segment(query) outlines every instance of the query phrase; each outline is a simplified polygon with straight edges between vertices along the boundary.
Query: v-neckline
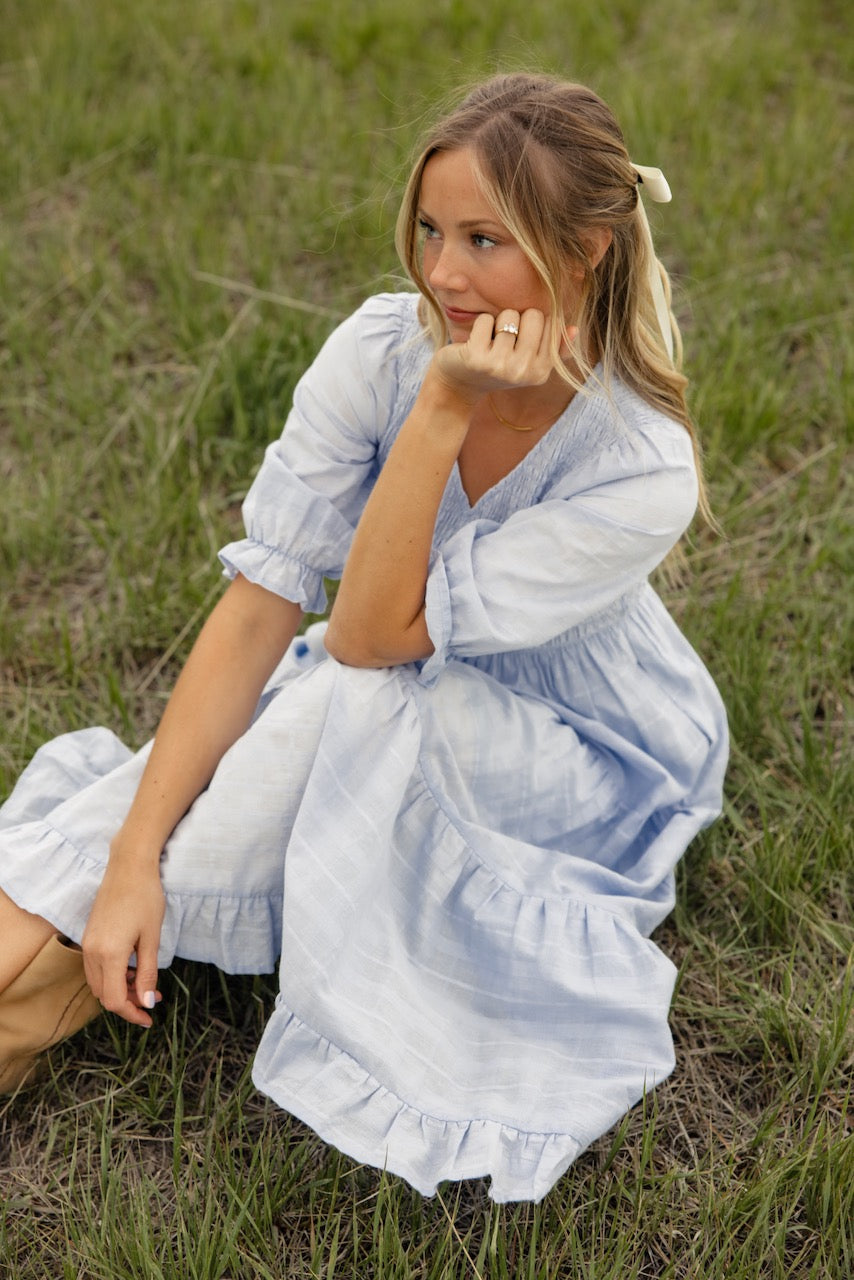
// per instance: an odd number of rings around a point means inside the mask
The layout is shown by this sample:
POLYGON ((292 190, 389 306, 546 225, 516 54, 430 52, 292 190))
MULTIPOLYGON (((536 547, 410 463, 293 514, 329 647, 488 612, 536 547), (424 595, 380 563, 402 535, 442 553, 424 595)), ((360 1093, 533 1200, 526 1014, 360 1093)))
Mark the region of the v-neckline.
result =
POLYGON ((498 495, 513 477, 517 478, 524 474, 530 460, 547 452, 544 444, 550 439, 554 450, 574 414, 575 407, 586 392, 587 382, 583 388, 577 391, 563 411, 555 421, 512 468, 506 472, 479 496, 473 503, 464 487, 458 459, 455 463, 452 474, 455 478, 456 484, 470 512, 474 512, 491 498, 498 495))

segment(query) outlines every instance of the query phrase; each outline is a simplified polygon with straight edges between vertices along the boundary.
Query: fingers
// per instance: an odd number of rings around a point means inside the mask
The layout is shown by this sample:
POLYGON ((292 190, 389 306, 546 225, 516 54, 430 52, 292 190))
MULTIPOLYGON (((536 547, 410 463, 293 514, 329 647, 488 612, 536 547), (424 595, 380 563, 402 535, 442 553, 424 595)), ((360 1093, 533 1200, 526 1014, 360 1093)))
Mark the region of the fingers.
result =
POLYGON ((127 960, 116 957, 112 961, 96 960, 89 958, 84 963, 88 983, 96 997, 105 1009, 140 1027, 148 1028, 153 1024, 150 1016, 137 1006, 134 988, 129 978, 127 960))
POLYGON ((552 370, 552 357, 550 347, 550 325, 545 315, 537 309, 529 309, 521 312, 506 308, 495 317, 488 353, 484 354, 491 368, 507 386, 537 385, 547 380, 552 370))
POLYGON ((156 1006, 162 999, 157 987, 156 951, 153 962, 149 957, 145 970, 128 968, 128 958, 117 954, 110 957, 101 954, 96 956, 87 946, 84 938, 84 969, 90 989, 105 1009, 142 1028, 149 1029, 153 1023, 148 1011, 156 1006))
MULTIPOLYGON (((511 351, 546 364, 549 372, 551 369, 551 320, 538 310, 533 309, 520 313, 509 309, 499 313, 494 322, 492 345, 495 349, 511 351)), ((577 325, 569 324, 563 327, 560 334, 559 351, 560 358, 566 362, 573 358, 572 347, 578 336, 579 330, 577 325)))
POLYGON ((521 312, 505 308, 496 315, 482 313, 474 320, 467 341, 443 346, 434 357, 446 381, 459 386, 462 393, 480 396, 500 389, 540 385, 546 382, 553 371, 553 358, 551 348, 551 322, 541 311, 533 308, 521 312))
POLYGON ((121 862, 110 861, 88 919, 82 942, 87 980, 95 996, 107 1010, 140 1027, 148 1028, 153 1024, 149 1011, 157 1002, 157 952, 165 908, 165 901, 158 871, 142 872, 121 862), (138 972, 129 974, 129 963, 135 953, 138 972))
POLYGON ((494 323, 493 343, 499 351, 504 349, 539 354, 548 335, 548 328, 545 315, 537 309, 530 309, 521 313, 511 309, 507 309, 497 314, 494 323))
POLYGON ((157 962, 157 947, 147 940, 140 940, 137 952, 137 967, 134 987, 136 998, 142 1008, 148 1010, 153 1010, 158 1000, 157 981, 158 977, 157 962))
POLYGON ((503 342, 509 340, 509 344, 514 346, 520 332, 520 323, 521 317, 519 313, 511 310, 505 310, 496 317, 494 323, 494 342, 503 342))
POLYGON ((548 329, 546 318, 540 310, 530 309, 523 312, 505 308, 494 317, 487 313, 480 314, 472 327, 471 338, 476 346, 505 355, 513 351, 536 353, 542 348, 547 347, 548 329))

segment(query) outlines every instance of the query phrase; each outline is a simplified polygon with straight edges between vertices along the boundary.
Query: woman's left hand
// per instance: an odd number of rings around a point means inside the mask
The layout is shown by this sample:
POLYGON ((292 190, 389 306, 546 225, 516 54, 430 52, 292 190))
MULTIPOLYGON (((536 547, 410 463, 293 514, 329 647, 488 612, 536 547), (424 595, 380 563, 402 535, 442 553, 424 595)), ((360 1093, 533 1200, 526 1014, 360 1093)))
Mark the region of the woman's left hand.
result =
POLYGON ((159 1001, 160 994, 157 990, 157 953, 165 909, 165 900, 157 864, 131 853, 123 859, 117 851, 118 839, 113 842, 110 859, 87 922, 82 941, 86 977, 92 992, 106 1009, 143 1028, 152 1027, 150 1011, 159 1001), (136 970, 128 968, 130 957, 136 953, 136 970))

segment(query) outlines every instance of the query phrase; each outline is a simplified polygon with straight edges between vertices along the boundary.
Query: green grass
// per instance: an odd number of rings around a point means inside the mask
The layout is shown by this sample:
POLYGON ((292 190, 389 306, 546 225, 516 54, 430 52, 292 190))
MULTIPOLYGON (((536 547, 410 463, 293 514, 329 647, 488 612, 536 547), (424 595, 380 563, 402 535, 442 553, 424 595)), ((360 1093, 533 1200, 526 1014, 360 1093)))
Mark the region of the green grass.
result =
POLYGON ((672 206, 652 211, 662 253, 673 273, 714 504, 726 538, 696 533, 680 580, 662 587, 669 605, 713 672, 730 710, 733 744, 725 817, 692 846, 680 871, 677 909, 656 938, 681 967, 672 1018, 679 1063, 674 1077, 582 1157, 540 1206, 492 1206, 480 1181, 449 1187, 427 1202, 396 1179, 352 1164, 253 1092, 247 1066, 274 994, 271 980, 232 979, 183 963, 167 976, 164 1027, 147 1037, 104 1019, 53 1055, 54 1078, 0 1110, 0 1276, 14 1278, 341 1278, 665 1280, 842 1279, 854 1273, 854 1141, 851 1134, 851 765, 850 738, 852 499, 852 47, 846 8, 833 0, 525 3, 210 0, 193 6, 166 0, 0 0, 0 484, 0 796, 44 739, 73 727, 104 722, 135 746, 154 728, 177 669, 220 586, 214 551, 240 531, 239 504, 266 442, 279 431, 295 380, 337 315, 399 276, 390 241, 400 181, 418 124, 445 92, 498 66, 541 66, 593 84, 617 109, 638 162, 662 165, 675 192, 672 206))

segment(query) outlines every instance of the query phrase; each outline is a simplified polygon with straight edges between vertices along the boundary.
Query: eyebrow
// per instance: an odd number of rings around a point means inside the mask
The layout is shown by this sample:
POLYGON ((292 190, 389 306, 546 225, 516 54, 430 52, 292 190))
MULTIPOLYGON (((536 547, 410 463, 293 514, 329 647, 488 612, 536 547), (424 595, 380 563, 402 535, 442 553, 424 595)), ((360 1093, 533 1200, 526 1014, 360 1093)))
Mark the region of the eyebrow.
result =
MULTIPOLYGON (((474 227, 493 227, 499 230, 504 230, 503 223, 490 218, 474 219, 464 220, 456 224, 460 229, 468 229, 474 227)), ((419 217, 432 224, 436 221, 425 209, 419 208, 417 212, 419 217)))

